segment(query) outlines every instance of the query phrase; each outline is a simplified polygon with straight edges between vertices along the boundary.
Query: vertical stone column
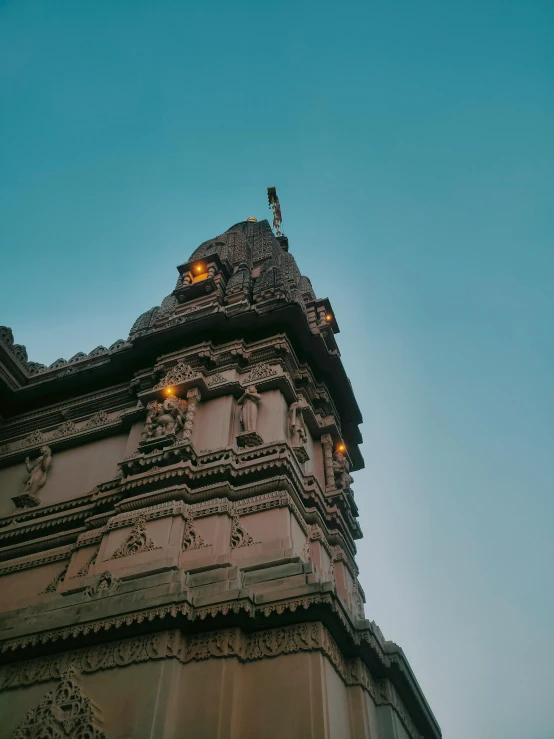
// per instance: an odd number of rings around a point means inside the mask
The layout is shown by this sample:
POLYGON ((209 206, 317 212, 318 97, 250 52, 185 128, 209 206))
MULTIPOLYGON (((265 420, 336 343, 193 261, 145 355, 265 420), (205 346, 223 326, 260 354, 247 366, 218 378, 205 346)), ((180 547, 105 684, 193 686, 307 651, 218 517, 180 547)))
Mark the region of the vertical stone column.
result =
POLYGON ((185 415, 185 419, 183 437, 184 439, 191 440, 197 406, 201 398, 200 392, 198 388, 192 388, 187 393, 187 407, 185 415))
POLYGON ((323 434, 321 437, 321 442, 323 451, 326 489, 329 490, 336 489, 333 465, 333 442, 330 434, 323 434))

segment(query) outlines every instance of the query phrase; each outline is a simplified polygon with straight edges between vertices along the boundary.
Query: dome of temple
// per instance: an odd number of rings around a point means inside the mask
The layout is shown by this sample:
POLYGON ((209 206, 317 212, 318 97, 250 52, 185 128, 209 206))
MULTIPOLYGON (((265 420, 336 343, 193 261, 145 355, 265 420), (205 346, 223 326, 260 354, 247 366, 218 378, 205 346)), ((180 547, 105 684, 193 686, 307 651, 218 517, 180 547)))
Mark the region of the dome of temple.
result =
MULTIPOLYGON (((282 290, 289 300, 297 302, 302 305, 315 298, 309 279, 302 276, 294 258, 288 251, 288 240, 284 237, 276 237, 267 219, 259 221, 250 219, 232 225, 226 232, 204 242, 193 251, 188 261, 206 260, 215 255, 228 264, 234 274, 229 281, 227 288, 231 292, 237 289, 238 283, 249 292, 251 287, 255 298, 276 290, 282 290)), ((139 316, 131 330, 131 335, 151 327, 162 318, 170 316, 177 303, 176 297, 169 295, 162 301, 161 306, 152 308, 139 316)))

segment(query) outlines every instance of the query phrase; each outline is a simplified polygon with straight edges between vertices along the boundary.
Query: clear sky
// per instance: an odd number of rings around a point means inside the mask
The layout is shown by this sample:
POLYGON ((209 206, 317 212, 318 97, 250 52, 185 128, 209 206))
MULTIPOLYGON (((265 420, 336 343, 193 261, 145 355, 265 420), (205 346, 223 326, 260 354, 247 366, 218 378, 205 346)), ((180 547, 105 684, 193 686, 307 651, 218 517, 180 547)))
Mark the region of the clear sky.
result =
POLYGON ((551 0, 297 2, 120 0, 0 0, 0 322, 10 326, 33 360, 46 363, 125 338, 135 318, 172 291, 180 264, 200 242, 251 216, 269 217, 265 187, 276 184, 292 251, 320 297, 329 296, 341 328, 339 344, 362 410, 366 469, 354 476, 363 532, 358 558, 368 617, 404 649, 447 739, 552 739, 554 735, 554 488, 554 321, 553 258, 554 6, 551 0))

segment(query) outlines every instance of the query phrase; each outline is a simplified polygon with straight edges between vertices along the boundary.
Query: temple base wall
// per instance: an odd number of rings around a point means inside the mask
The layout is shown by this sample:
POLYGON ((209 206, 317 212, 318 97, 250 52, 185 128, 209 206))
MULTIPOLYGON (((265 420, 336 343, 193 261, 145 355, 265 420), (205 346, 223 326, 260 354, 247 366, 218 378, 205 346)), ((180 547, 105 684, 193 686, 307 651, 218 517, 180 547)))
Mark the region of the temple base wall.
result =
MULTIPOLYGON (((198 659, 184 664, 177 659, 167 657, 79 675, 78 680, 83 692, 96 707, 96 716, 108 739, 150 739, 154 738, 175 739, 185 736, 189 739, 330 739, 406 739, 410 736, 390 705, 376 705, 368 691, 357 685, 346 685, 330 660, 318 650, 263 658, 245 662, 236 657, 198 659)), ((20 673, 27 680, 36 680, 33 684, 4 690, 0 694, 0 739, 10 739, 27 714, 35 708, 49 691, 56 690, 59 680, 40 681, 40 667, 38 659, 31 670, 20 673)), ((159 635, 160 642, 166 641, 166 635, 159 635)))

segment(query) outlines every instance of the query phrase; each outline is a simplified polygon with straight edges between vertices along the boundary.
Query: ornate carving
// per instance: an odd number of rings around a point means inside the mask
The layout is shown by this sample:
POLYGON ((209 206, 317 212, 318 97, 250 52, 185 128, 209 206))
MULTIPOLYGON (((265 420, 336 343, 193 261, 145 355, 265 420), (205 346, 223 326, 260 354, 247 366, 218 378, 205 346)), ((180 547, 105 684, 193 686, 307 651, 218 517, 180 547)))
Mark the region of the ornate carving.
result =
POLYGON ((55 430, 53 434, 54 438, 63 437, 74 433, 75 429, 75 425, 72 420, 68 420, 63 423, 55 430))
POLYGON ((119 578, 114 577, 110 571, 106 570, 98 576, 96 582, 85 589, 83 596, 86 599, 94 598, 111 594, 117 590, 120 584, 119 578))
POLYGON ((65 566, 60 573, 58 573, 45 589, 42 592, 42 594, 53 592, 56 592, 58 584, 64 580, 69 565, 69 561, 65 566))
POLYGON ((330 434, 322 434, 321 440, 324 458, 324 466, 326 486, 328 490, 334 489, 335 485, 335 480, 333 462, 333 442, 330 434))
POLYGON ((258 405, 261 398, 261 394, 257 394, 256 386, 252 385, 247 387, 243 395, 238 401, 238 405, 241 406, 240 422, 242 430, 247 433, 256 432, 258 409, 258 405))
POLYGON ((336 450, 333 456, 333 468, 335 487, 340 489, 348 490, 353 480, 349 473, 349 463, 346 457, 340 451, 336 450))
POLYGON ((299 446, 307 441, 307 433, 303 416, 303 410, 306 406, 306 402, 303 396, 299 392, 297 400, 290 405, 288 413, 289 428, 291 437, 291 442, 293 446, 299 446))
POLYGON ((28 446, 33 446, 42 443, 44 437, 40 429, 32 432, 23 440, 22 445, 23 447, 28 446))
POLYGON ((77 680, 76 670, 71 665, 61 677, 59 684, 47 694, 35 709, 29 711, 22 723, 17 727, 13 735, 13 739, 107 739, 105 734, 102 730, 102 723, 98 707, 91 700, 82 690, 77 680))
POLYGON ((355 578, 352 591, 352 601, 354 614, 358 617, 363 619, 365 617, 363 600, 361 595, 359 586, 357 581, 355 578))
POLYGON ((307 562, 310 560, 311 556, 311 552, 310 541, 309 537, 307 537, 302 551, 300 554, 300 558, 303 562, 307 562))
POLYGON ((88 561, 73 577, 80 577, 87 576, 95 563, 98 555, 99 547, 97 547, 88 561))
POLYGON ((192 436, 192 432, 198 403, 200 402, 201 396, 200 391, 196 388, 192 388, 187 393, 187 405, 185 417, 183 437, 190 440, 192 436))
POLYGON ((216 373, 208 378, 207 384, 211 387, 228 381, 226 377, 218 373, 216 373))
POLYGON ((161 403, 157 401, 151 401, 147 407, 147 414, 142 439, 145 440, 152 438, 157 438, 171 434, 178 435, 182 430, 185 425, 185 410, 187 406, 187 402, 175 396, 170 396, 161 403))
POLYGON ((93 428, 109 423, 109 419, 108 415, 104 410, 100 410, 92 415, 85 424, 84 428, 88 429, 93 428))
POLYGON ((155 546, 153 542, 148 536, 145 523, 145 518, 141 517, 136 520, 128 537, 112 555, 109 559, 116 559, 134 555, 139 553, 159 549, 162 547, 155 546))
POLYGON ((181 359, 174 367, 170 369, 160 382, 154 386, 154 389, 158 389, 177 384, 197 377, 199 374, 181 359))
POLYGON ((257 394, 256 386, 252 385, 247 387, 242 397, 239 399, 238 404, 241 408, 240 421, 242 432, 237 435, 237 443, 239 447, 251 447, 258 446, 264 442, 256 430, 258 410, 258 404, 261 398, 261 394, 257 394))
POLYGON ((232 526, 230 542, 231 542, 231 548, 239 548, 249 546, 257 543, 248 533, 241 523, 238 515, 234 515, 232 519, 232 526))
POLYGON ((19 495, 12 498, 16 506, 20 508, 33 507, 40 504, 40 500, 36 494, 44 485, 47 479, 48 473, 52 464, 52 452, 49 446, 44 445, 40 449, 40 456, 31 464, 29 457, 26 457, 25 463, 28 475, 23 492, 19 495))
POLYGON ((267 363, 262 363, 255 366, 251 371, 248 378, 249 383, 254 381, 277 375, 276 370, 267 363))
POLYGON ((183 551, 186 551, 198 549, 210 546, 206 543, 195 528, 192 516, 189 516, 186 520, 184 531, 182 546, 183 551))
POLYGON ((5 444, 1 446, 0 447, 0 454, 5 454, 9 453, 10 449, 10 445, 9 444, 5 444))
POLYGON ((57 679, 64 673, 68 666, 72 665, 82 673, 93 673, 98 671, 161 658, 165 655, 162 650, 162 640, 159 634, 151 634, 146 636, 120 640, 69 652, 51 657, 45 657, 17 663, 7 668, 0 686, 1 690, 11 689, 36 683, 57 679))

